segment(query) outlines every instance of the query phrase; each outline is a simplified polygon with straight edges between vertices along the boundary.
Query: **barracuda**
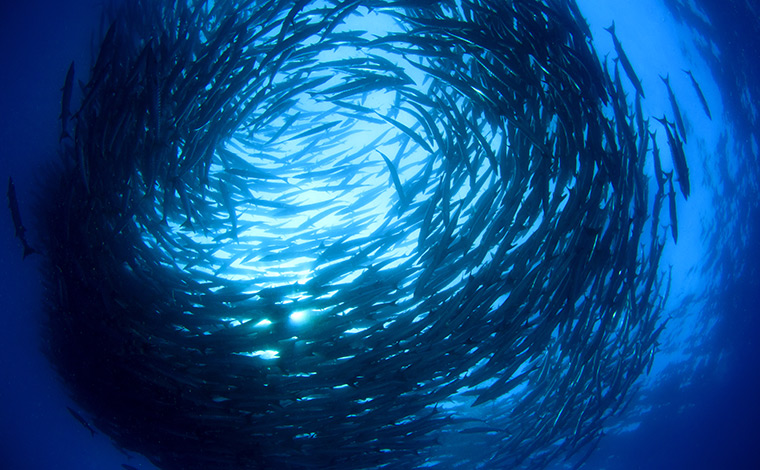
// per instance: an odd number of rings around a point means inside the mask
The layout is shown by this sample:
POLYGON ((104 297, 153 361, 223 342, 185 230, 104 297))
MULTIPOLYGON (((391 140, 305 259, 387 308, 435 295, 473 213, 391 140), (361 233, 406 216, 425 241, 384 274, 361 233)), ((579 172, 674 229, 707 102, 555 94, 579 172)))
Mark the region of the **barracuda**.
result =
MULTIPOLYGON (((611 77, 590 44, 588 28, 574 3, 557 0, 415 2, 390 0, 227 2, 141 0, 124 4, 113 16, 72 121, 74 138, 60 140, 65 164, 44 184, 38 223, 49 293, 46 352, 77 403, 100 431, 164 469, 448 467, 541 468, 562 457, 579 465, 597 446, 604 423, 630 395, 630 385, 648 365, 664 323, 659 320, 666 278, 658 264, 666 237, 659 223, 666 179, 640 102, 645 93, 612 30, 620 64, 637 90, 634 113, 617 72, 611 77), (653 150, 657 196, 651 205, 644 167, 653 150)), ((682 146, 665 122, 682 190, 688 196, 688 175, 682 173, 682 146)), ((677 237, 673 184, 670 176, 671 231, 677 237)))

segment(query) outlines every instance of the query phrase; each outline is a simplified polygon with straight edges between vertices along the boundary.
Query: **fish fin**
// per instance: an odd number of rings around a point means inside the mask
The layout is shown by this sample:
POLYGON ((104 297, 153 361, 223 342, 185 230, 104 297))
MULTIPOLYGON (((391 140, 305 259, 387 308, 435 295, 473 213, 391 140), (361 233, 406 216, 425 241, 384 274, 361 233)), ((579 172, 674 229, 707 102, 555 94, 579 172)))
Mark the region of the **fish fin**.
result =
POLYGON ((22 259, 24 259, 29 255, 37 253, 37 251, 25 244, 24 246, 24 250, 22 259))

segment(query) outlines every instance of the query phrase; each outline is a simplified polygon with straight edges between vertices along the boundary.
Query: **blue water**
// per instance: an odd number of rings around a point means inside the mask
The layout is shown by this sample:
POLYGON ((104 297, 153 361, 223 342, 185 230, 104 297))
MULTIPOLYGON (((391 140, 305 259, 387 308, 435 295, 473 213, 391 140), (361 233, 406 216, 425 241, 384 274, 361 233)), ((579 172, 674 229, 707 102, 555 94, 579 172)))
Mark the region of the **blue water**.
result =
MULTIPOLYGON (((675 0, 647 0, 634 2, 587 0, 579 2, 591 25, 599 52, 611 50, 610 36, 602 29, 615 19, 616 30, 647 91, 646 113, 659 116, 669 108, 659 75, 669 75, 687 119, 693 191, 689 202, 679 201, 680 238, 678 246, 669 250, 662 264, 674 266, 669 313, 673 318, 661 340, 660 353, 651 374, 642 381, 641 395, 624 421, 610 424, 607 436, 584 468, 599 469, 760 469, 757 446, 760 442, 760 279, 756 265, 760 259, 760 219, 758 215, 758 111, 755 106, 760 90, 760 8, 743 1, 696 0, 696 11, 675 0), (709 101, 714 119, 707 121, 682 68, 692 69, 709 101)), ((39 350, 38 328, 44 317, 40 307, 43 292, 37 273, 38 258, 21 261, 21 246, 14 238, 8 210, 2 209, 0 226, 0 467, 13 470, 60 469, 119 469, 123 462, 138 468, 154 468, 140 457, 126 457, 98 433, 94 438, 65 411, 70 400, 39 350)), ((57 155, 61 86, 71 59, 76 61, 80 78, 90 60, 91 36, 97 30, 101 5, 93 0, 35 0, 24 2, 0 2, 0 183, 13 175, 27 227, 31 225, 31 206, 38 175, 57 155)))

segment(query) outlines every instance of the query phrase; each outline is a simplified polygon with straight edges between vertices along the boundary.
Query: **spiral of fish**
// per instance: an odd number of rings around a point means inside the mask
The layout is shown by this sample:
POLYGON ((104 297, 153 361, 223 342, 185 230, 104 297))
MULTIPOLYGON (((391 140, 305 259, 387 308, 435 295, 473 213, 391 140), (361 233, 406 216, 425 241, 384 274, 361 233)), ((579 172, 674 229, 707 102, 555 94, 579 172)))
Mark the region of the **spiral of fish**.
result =
POLYGON ((586 24, 573 2, 521 0, 168 1, 139 0, 112 9, 87 77, 77 88, 68 78, 62 113, 61 162, 46 178, 37 212, 44 253, 48 300, 45 350, 86 418, 123 448, 141 453, 165 469, 295 468, 542 467, 559 458, 580 466, 599 440, 605 421, 624 409, 634 383, 652 361, 668 286, 658 262, 666 240, 660 221, 666 177, 658 173, 651 188, 643 164, 650 158, 648 120, 629 101, 630 82, 597 58, 586 24))

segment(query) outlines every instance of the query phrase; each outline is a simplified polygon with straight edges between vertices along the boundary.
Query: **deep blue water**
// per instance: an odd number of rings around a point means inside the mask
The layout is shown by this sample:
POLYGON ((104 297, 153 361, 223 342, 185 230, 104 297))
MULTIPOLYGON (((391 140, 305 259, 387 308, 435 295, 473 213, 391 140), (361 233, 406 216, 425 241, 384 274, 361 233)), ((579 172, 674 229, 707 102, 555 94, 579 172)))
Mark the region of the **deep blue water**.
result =
MULTIPOLYGON (((702 193, 679 207, 684 235, 668 261, 675 269, 671 307, 674 318, 661 344, 662 355, 647 381, 634 415, 606 437, 585 468, 596 469, 760 469, 757 447, 760 442, 760 279, 756 265, 760 259, 760 221, 758 217, 758 111, 755 106, 760 89, 760 8, 749 3, 696 0, 702 12, 696 13, 675 0, 613 3, 637 3, 611 6, 602 0, 580 2, 590 21, 600 51, 610 47, 608 35, 602 30, 614 17, 620 38, 648 90, 661 88, 657 74, 677 76, 676 93, 686 97, 690 87, 679 70, 684 64, 696 73, 712 107, 713 121, 709 124, 700 114, 699 102, 680 99, 692 119, 688 123, 696 142, 689 148, 704 164, 692 161, 693 177, 702 193), (657 43, 659 37, 671 38, 670 44, 657 43)), ((123 462, 139 468, 153 468, 142 459, 125 457, 101 435, 92 436, 70 416, 65 407, 71 403, 38 348, 42 290, 34 256, 22 262, 20 244, 15 240, 7 209, 0 218, 0 306, 0 467, 14 470, 59 469, 118 469, 123 462)), ((13 175, 27 227, 32 225, 30 206, 39 174, 56 157, 60 90, 69 62, 76 61, 80 78, 90 58, 91 37, 99 21, 101 3, 90 0, 54 1, 0 2, 0 153, 2 185, 13 175)), ((647 112, 661 113, 655 96, 647 112)))

